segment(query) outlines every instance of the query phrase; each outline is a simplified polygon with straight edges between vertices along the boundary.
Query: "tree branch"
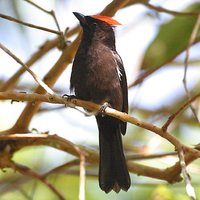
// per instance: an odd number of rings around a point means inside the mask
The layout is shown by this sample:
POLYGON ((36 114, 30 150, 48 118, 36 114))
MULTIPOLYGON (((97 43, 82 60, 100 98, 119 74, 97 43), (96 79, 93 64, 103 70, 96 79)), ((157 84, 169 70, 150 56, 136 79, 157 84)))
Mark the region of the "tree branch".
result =
POLYGON ((183 12, 170 10, 159 6, 155 6, 147 2, 148 3, 141 3, 151 9, 156 11, 160 13, 161 12, 169 14, 176 16, 197 16, 200 14, 197 12, 183 12))
POLYGON ((55 187, 45 179, 44 180, 43 176, 35 172, 29 168, 23 165, 15 163, 16 162, 11 161, 10 163, 10 167, 14 170, 26 176, 28 176, 40 181, 41 182, 47 186, 51 191, 57 195, 60 200, 65 200, 65 199, 55 187))
MULTIPOLYGON (((47 41, 43 44, 41 46, 30 58, 25 64, 26 65, 29 67, 33 65, 36 61, 43 57, 47 52, 59 45, 60 47, 59 43, 60 37, 58 37, 52 40, 48 41, 47 41)), ((26 71, 24 67, 21 67, 18 71, 5 82, 0 85, 0 91, 5 91, 13 88, 15 85, 20 76, 26 71)), ((72 36, 73 35, 78 32, 79 28, 80 27, 76 27, 72 29, 71 30, 66 32, 65 35, 67 38, 72 36)))
MULTIPOLYGON (((8 99, 16 101, 28 101, 36 103, 42 101, 42 102, 46 102, 58 104, 63 104, 67 106, 72 107, 78 106, 95 112, 99 112, 101 107, 102 106, 91 102, 90 102, 77 99, 71 99, 71 100, 55 95, 51 95, 45 94, 47 95, 33 94, 28 94, 12 92, 0 92, 0 99, 4 100, 8 99)), ((150 131, 157 134, 158 135, 169 141, 170 143, 174 145, 176 149, 178 149, 184 146, 184 148, 185 148, 192 153, 198 154, 199 157, 200 153, 196 150, 185 146, 175 137, 171 134, 167 132, 163 131, 163 129, 158 127, 154 125, 140 120, 128 115, 128 114, 118 111, 109 107, 107 107, 102 113, 102 114, 111 116, 121 120, 121 121, 125 121, 150 131)))
POLYGON ((31 75, 38 84, 48 93, 52 95, 55 93, 39 78, 39 77, 26 65, 16 56, 8 49, 2 44, 0 42, 0 48, 13 58, 13 59, 24 67, 31 75))
POLYGON ((60 33, 60 36, 64 43, 65 43, 65 38, 63 33, 60 28, 56 15, 54 11, 54 10, 49 11, 45 9, 33 2, 29 0, 25 0, 26 2, 34 6, 40 10, 48 14, 53 17, 54 20, 57 28, 60 33))
MULTIPOLYGON (((191 96, 187 86, 187 73, 189 58, 190 52, 190 48, 194 43, 198 32, 200 28, 200 14, 199 14, 193 29, 192 32, 191 36, 190 37, 188 46, 186 50, 186 54, 184 62, 185 66, 184 67, 184 71, 183 84, 184 88, 189 100, 190 100, 191 96)), ((190 106, 190 107, 192 111, 194 116, 199 123, 199 120, 195 110, 192 105, 191 103, 190 106)))
POLYGON ((191 183, 191 179, 190 176, 187 171, 186 167, 186 163, 185 161, 183 149, 182 148, 178 150, 178 152, 180 163, 182 173, 185 183, 186 191, 188 195, 191 199, 192 200, 196 200, 196 196, 195 191, 191 183))
MULTIPOLYGON (((99 157, 98 152, 92 150, 83 146, 74 144, 67 140, 60 137, 56 135, 40 134, 31 134, 27 133, 25 134, 2 135, 0 135, 0 145, 2 150, 2 144, 6 144, 4 149, 10 149, 11 154, 5 154, 1 155, 0 160, 0 168, 10 167, 10 163, 6 161, 11 159, 12 154, 17 151, 24 147, 34 145, 34 146, 41 145, 51 146, 52 147, 61 150, 77 157, 80 157, 80 153, 78 153, 76 148, 79 148, 80 150, 85 156, 86 162, 97 165, 99 161, 99 157)), ((128 162, 128 167, 130 171, 138 175, 141 175, 158 179, 167 181, 171 183, 174 182, 180 181, 182 180, 179 174, 180 172, 178 167, 174 167, 165 169, 161 169, 153 167, 147 166, 129 161, 128 162)), ((76 160, 71 163, 66 164, 62 166, 44 174, 43 178, 65 167, 69 167, 75 165, 73 164, 78 164, 76 160)))
MULTIPOLYGON (((71 154, 79 158, 81 153, 85 158, 87 163, 95 164, 96 165, 99 161, 99 157, 98 152, 92 150, 83 146, 74 144, 67 140, 60 137, 56 135, 40 134, 31 134, 28 133, 24 134, 0 135, 0 144, 1 148, 5 153, 1 153, 0 162, 0 168, 11 167, 9 162, 13 154, 20 149, 24 147, 33 145, 35 146, 40 145, 44 145, 53 147, 71 154), (7 150, 5 149, 9 149, 9 153, 7 150)), ((181 166, 179 161, 174 165, 165 169, 161 169, 153 167, 147 166, 129 161, 128 162, 128 167, 130 171, 136 174, 167 181, 167 182, 172 183, 181 181, 182 179, 180 176, 181 170, 181 166)), ((187 165, 199 157, 199 150, 194 151, 190 151, 190 147, 184 148, 185 156, 185 165, 187 165)), ((40 177, 43 181, 48 175, 57 172, 65 168, 68 168, 75 165, 78 165, 78 160, 75 159, 73 162, 67 163, 48 172, 43 175, 40 175, 40 177)), ((26 175, 33 176, 27 173, 26 175)))
POLYGON ((176 112, 171 115, 163 126, 162 128, 165 132, 169 126, 176 117, 184 110, 189 106, 190 106, 192 102, 196 100, 196 99, 200 97, 200 93, 198 93, 198 94, 192 97, 183 105, 179 108, 178 108, 176 112))
POLYGON ((48 32, 53 33, 59 35, 61 35, 62 32, 58 31, 43 27, 39 26, 24 22, 20 20, 13 18, 13 17, 2 14, 0 14, 0 18, 6 19, 10 21, 11 21, 27 26, 31 28, 33 28, 48 32))

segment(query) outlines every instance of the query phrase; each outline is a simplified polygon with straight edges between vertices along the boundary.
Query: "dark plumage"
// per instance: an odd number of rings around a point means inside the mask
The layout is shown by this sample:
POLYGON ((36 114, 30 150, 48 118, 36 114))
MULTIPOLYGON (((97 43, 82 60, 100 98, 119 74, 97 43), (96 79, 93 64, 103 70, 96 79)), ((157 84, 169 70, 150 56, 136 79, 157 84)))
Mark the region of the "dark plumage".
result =
MULTIPOLYGON (((70 89, 74 91, 77 98, 94 102, 98 104, 102 104, 108 102, 112 108, 128 113, 128 100, 126 76, 122 61, 116 50, 115 43, 115 37, 112 25, 117 22, 106 16, 84 16, 78 13, 74 13, 80 22, 83 29, 83 34, 81 42, 76 54, 73 65, 70 83, 70 89)), ((111 117, 99 114, 96 116, 99 132, 100 157, 99 172, 99 184, 101 189, 107 193, 113 189, 115 192, 119 192, 121 188, 126 191, 130 188, 130 179, 123 150, 121 135, 126 133, 126 123, 111 117)))

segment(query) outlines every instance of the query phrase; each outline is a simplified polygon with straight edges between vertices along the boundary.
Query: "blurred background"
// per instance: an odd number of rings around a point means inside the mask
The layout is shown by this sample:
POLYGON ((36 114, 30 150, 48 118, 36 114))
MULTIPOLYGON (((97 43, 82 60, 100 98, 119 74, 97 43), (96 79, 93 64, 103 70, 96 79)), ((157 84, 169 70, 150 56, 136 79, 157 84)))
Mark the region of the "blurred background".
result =
MULTIPOLYGON (((137 118, 154 124, 161 127, 172 113, 176 111, 188 99, 183 85, 185 52, 197 18, 193 16, 180 16, 158 11, 139 3, 120 9, 113 17, 123 25, 115 28, 117 49, 123 60, 129 86, 129 102, 130 110, 129 114, 137 118)), ((96 151, 98 150, 98 134, 96 122, 94 117, 86 117, 77 110, 43 103, 40 110, 32 119, 29 129, 40 132, 49 132, 49 134, 56 134, 76 144, 80 144, 96 151)), ((120 199, 181 200, 189 199, 185 192, 185 187, 183 182, 170 185, 162 181, 131 174, 132 186, 128 192, 113 193, 105 194, 99 189, 97 176, 98 172, 98 166, 88 166, 87 172, 94 175, 86 177, 86 199, 107 199, 120 199)), ((57 37, 55 34, 31 28, 0 18, 0 41, 25 63, 47 40, 51 40, 57 37)), ((52 200, 59 199, 46 186, 35 180, 25 177, 7 168, 6 172, 0 172, 0 192, 1 200, 22 200, 26 199, 39 200, 47 199, 52 200)), ((71 29, 78 25, 78 21, 71 12, 75 11, 88 15, 100 13, 111 1, 107 0, 98 0, 94 1, 88 0, 34 0, 35 3, 48 10, 54 10, 63 32, 67 27, 71 29)), ((42 174, 75 158, 71 155, 49 147, 39 146, 23 148, 15 154, 13 159, 42 174)), ((170 143, 158 136, 145 130, 129 124, 127 134, 123 138, 125 149, 132 155, 138 154, 145 155, 173 152, 174 148, 170 143)), ((55 23, 51 16, 45 13, 23 0, 0 0, 0 13, 37 25, 56 30, 55 23)), ((171 125, 169 131, 187 145, 192 146, 200 142, 199 125, 190 108, 181 113, 171 125)), ((60 173, 49 176, 50 182, 68 199, 78 199, 79 181, 78 166, 67 173, 60 173)), ((190 50, 187 77, 187 86, 192 96, 199 92, 200 80, 200 48, 199 44, 200 34, 198 33, 194 44, 190 50)), ((4 131, 12 127, 25 107, 25 102, 0 101, 0 130, 4 131)), ((148 4, 179 12, 200 12, 200 0, 151 0, 148 4)), ((61 54, 59 48, 53 48, 30 68, 42 79, 56 62, 61 54)), ((0 49, 0 86, 19 70, 20 66, 4 52, 0 49)), ((38 85, 26 71, 20 78, 13 90, 22 92, 32 93, 38 85)), ((71 70, 71 63, 52 88, 58 95, 69 94, 69 81, 71 70)), ((156 159, 139 160, 135 162, 164 169, 171 166, 177 161, 177 156, 167 156, 156 159)), ((188 168, 197 195, 200 199, 200 162, 195 160, 188 168)), ((193 105, 198 116, 199 101, 195 101, 193 105)), ((77 34, 75 34, 66 39, 72 43, 77 34)))

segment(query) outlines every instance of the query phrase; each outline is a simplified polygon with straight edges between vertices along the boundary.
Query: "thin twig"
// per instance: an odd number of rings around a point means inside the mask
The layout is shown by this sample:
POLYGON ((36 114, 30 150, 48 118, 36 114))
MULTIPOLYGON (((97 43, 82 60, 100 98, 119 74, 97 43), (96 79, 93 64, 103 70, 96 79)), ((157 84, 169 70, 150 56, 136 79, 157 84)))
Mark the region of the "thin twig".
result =
POLYGON ((43 175, 45 177, 49 176, 51 174, 56 173, 65 169, 78 165, 80 163, 79 159, 75 159, 71 161, 64 164, 53 169, 49 171, 43 175))
POLYGON ((34 6, 40 10, 48 14, 51 14, 50 11, 47 10, 43 8, 37 4, 29 0, 23 0, 30 4, 34 6))
POLYGON ((40 10, 52 16, 55 22, 57 28, 60 33, 60 35, 62 39, 63 42, 65 42, 65 40, 64 33, 62 32, 57 19, 55 12, 52 10, 49 11, 45 9, 33 2, 29 0, 23 0, 30 4, 34 6, 40 10))
MULTIPOLYGON (((186 50, 186 54, 184 62, 184 69, 183 84, 184 88, 189 100, 190 100, 191 96, 187 86, 187 72, 189 59, 190 53, 190 48, 193 44, 194 43, 198 32, 200 27, 200 14, 199 14, 195 25, 192 32, 191 37, 190 37, 188 46, 186 50)), ((190 107, 192 111, 194 116, 199 123, 199 120, 194 107, 190 103, 190 107)))
POLYGON ((192 200, 196 200, 196 196, 195 191, 191 183, 191 179, 190 176, 187 171, 186 166, 184 155, 183 148, 180 148, 178 151, 179 158, 180 162, 181 168, 182 173, 185 184, 186 191, 188 195, 191 199, 192 200))
POLYGON ((59 35, 61 35, 62 32, 61 32, 47 28, 39 26, 25 22, 22 21, 14 18, 13 17, 2 14, 0 14, 0 17, 8 20, 11 21, 27 26, 31 28, 33 28, 48 32, 53 33, 59 35))
POLYGON ((170 152, 166 153, 161 153, 146 155, 142 155, 144 154, 140 155, 140 154, 134 155, 130 155, 126 156, 126 159, 129 160, 135 160, 133 161, 138 160, 144 160, 149 159, 162 158, 168 156, 173 156, 177 155, 177 152, 170 152))
POLYGON ((79 155, 80 159, 80 173, 79 178, 80 176, 79 187, 79 200, 85 200, 85 173, 86 175, 85 166, 85 156, 87 155, 85 151, 81 150, 78 146, 75 146, 75 148, 79 155))
POLYGON ((148 0, 129 0, 129 2, 123 7, 125 7, 139 3, 140 4, 142 4, 153 10, 157 11, 155 12, 163 13, 161 12, 168 14, 176 16, 198 16, 199 14, 199 12, 185 12, 175 11, 164 8, 160 6, 157 6, 150 4, 148 0))
MULTIPOLYGON (((43 81, 51 88, 53 87, 57 80, 66 68, 72 61, 76 52, 77 48, 77 46, 80 40, 80 36, 78 36, 70 45, 63 50, 61 55, 60 56, 57 61, 51 68, 43 78, 43 81)), ((22 132, 27 131, 30 123, 34 115, 38 112, 41 105, 41 102, 37 102, 36 104, 28 103, 18 118, 16 122, 13 127, 9 130, 13 133, 16 132, 16 128, 19 132, 22 132)), ((46 89, 45 91, 41 86, 38 86, 34 91, 36 92, 34 93, 44 94, 46 93, 46 89)))
POLYGON ((85 200, 85 176, 86 172, 85 167, 85 157, 83 153, 81 153, 80 156, 80 178, 79 193, 79 200, 85 200))
POLYGON ((52 95, 55 93, 41 80, 41 79, 25 64, 16 56, 8 49, 2 44, 0 42, 0 48, 13 58, 16 62, 23 66, 31 75, 38 84, 48 93, 52 95))
MULTIPOLYGON (((174 60, 177 55, 175 55, 171 57, 165 62, 160 66, 157 66, 157 67, 150 70, 145 71, 140 74, 137 79, 133 81, 133 82, 129 84, 129 88, 133 87, 133 86, 141 84, 145 78, 146 78, 153 73, 159 68, 163 66, 168 63, 169 63, 173 60, 174 60)), ((169 14, 186 16, 188 15, 189 16, 199 16, 199 15, 198 11, 197 13, 185 13, 172 11, 159 7, 154 6, 148 3, 144 3, 144 5, 151 7, 159 12, 161 12, 162 9, 162 12, 166 12, 165 11, 169 13, 169 14)), ((195 41, 195 38, 188 46, 189 48, 192 44, 193 45, 199 41, 195 41)), ((188 65, 188 60, 187 63, 188 65)), ((195 116, 196 118, 196 115, 195 116)))
POLYGON ((15 163, 16 162, 11 161, 11 167, 15 170, 24 175, 29 176, 40 181, 44 184, 53 192, 58 196, 60 200, 65 200, 65 199, 56 188, 45 179, 44 179, 42 175, 40 175, 37 173, 33 171, 29 168, 23 165, 15 163))
POLYGON ((34 6, 40 10, 52 16, 54 20, 56 25, 59 32, 61 32, 61 30, 57 19, 54 11, 52 10, 49 11, 45 9, 33 2, 29 0, 23 0, 30 4, 34 6))
MULTIPOLYGON (((170 62, 168 66, 170 67, 171 65, 175 66, 179 66, 177 67, 182 66, 183 66, 183 61, 175 60, 171 62, 171 64, 170 62)), ((196 58, 198 59, 195 58, 194 59, 190 59, 188 62, 189 65, 194 65, 194 66, 199 64, 200 63, 200 59, 196 58)))
POLYGON ((32 198, 34 200, 35 192, 36 194, 37 184, 38 184, 36 179, 33 183, 33 185, 31 189, 30 195, 32 198))
POLYGON ((199 14, 199 12, 183 12, 170 10, 159 6, 155 6, 149 3, 141 3, 143 4, 149 8, 154 10, 160 13, 161 12, 162 12, 176 16, 198 16, 199 14))
MULTIPOLYGON (((59 45, 59 37, 58 37, 54 39, 49 41, 44 42, 40 47, 39 50, 36 51, 26 63, 26 65, 30 67, 31 66, 38 60, 42 57, 52 49, 59 45)), ((11 90, 15 85, 20 76, 26 71, 23 66, 18 71, 5 82, 4 81, 1 85, 0 83, 0 91, 5 91, 10 89, 11 90)), ((78 32, 79 28, 77 27, 74 28, 67 32, 65 36, 67 37, 71 37, 73 35, 78 32)))
POLYGON ((198 94, 192 97, 183 105, 179 108, 178 108, 176 112, 171 115, 163 126, 162 128, 165 132, 169 126, 176 117, 184 110, 189 106, 190 106, 192 102, 196 100, 196 99, 200 97, 200 93, 198 93, 198 94))
POLYGON ((32 196, 27 194, 26 190, 21 188, 19 188, 18 191, 23 195, 26 200, 33 200, 32 196))

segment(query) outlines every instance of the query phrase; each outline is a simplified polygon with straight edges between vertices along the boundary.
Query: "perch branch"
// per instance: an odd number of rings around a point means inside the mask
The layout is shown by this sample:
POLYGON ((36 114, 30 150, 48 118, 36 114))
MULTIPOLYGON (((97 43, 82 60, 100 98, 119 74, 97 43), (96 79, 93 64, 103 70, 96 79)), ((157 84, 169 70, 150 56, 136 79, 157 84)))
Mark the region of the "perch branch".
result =
MULTIPOLYGON (((8 100, 8 99, 16 101, 28 101, 37 103, 38 102, 47 102, 57 104, 63 104, 67 106, 73 107, 77 106, 82 107, 86 109, 91 110, 95 112, 99 112, 101 105, 98 105, 94 103, 77 99, 73 99, 69 100, 56 95, 52 95, 46 94, 47 95, 35 94, 28 94, 12 92, 0 92, 0 99, 3 100, 8 100)), ((137 119, 134 117, 132 117, 125 113, 116 110, 109 107, 108 106, 102 114, 108 115, 130 123, 155 133, 159 135, 167 140, 177 148, 175 149, 177 149, 184 146, 185 148, 186 148, 192 153, 199 156, 200 155, 199 151, 188 147, 186 147, 174 136, 171 134, 167 132, 163 131, 163 129, 156 126, 150 123, 145 122, 137 119)))

